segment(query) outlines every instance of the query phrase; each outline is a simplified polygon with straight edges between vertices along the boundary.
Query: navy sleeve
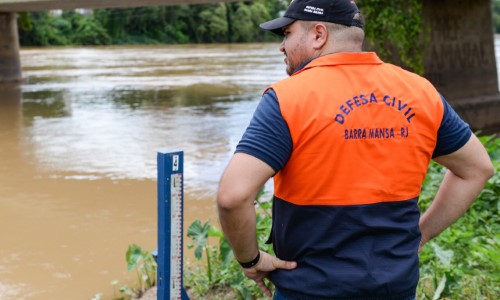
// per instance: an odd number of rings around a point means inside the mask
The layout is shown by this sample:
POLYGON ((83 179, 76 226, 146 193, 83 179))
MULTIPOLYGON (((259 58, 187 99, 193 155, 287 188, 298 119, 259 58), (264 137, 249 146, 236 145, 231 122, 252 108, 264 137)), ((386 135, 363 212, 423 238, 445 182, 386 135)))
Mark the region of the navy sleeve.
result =
POLYGON ((288 126, 282 116, 275 92, 270 89, 263 96, 256 110, 250 123, 236 148, 236 153, 245 153, 253 156, 263 161, 273 168, 275 172, 281 170, 288 160, 292 150, 292 141, 288 126))
POLYGON ((444 115, 438 132, 437 143, 433 154, 433 158, 452 153, 458 150, 466 144, 470 138, 472 134, 468 124, 464 122, 441 95, 444 107, 444 115))

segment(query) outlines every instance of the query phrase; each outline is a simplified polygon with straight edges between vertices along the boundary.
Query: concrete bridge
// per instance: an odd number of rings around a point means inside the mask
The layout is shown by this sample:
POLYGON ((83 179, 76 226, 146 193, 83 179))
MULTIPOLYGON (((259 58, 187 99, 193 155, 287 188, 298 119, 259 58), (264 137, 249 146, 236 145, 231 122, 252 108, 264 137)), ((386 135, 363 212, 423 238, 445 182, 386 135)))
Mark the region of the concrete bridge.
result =
POLYGON ((426 50, 424 59, 425 67, 425 77, 431 81, 451 104, 460 116, 466 120, 474 130, 481 130, 485 133, 495 133, 500 134, 500 100, 493 28, 491 0, 423 0, 423 16, 426 24, 430 25, 430 40, 426 50))
POLYGON ((231 0, 174 0, 95 0, 0 0, 0 12, 18 12, 41 11, 54 10, 58 9, 67 10, 81 8, 87 8, 91 9, 104 8, 135 7, 158 6, 185 4, 215 3, 226 2, 231 2, 231 0))
MULTIPOLYGON (((430 28, 430 40, 425 52, 424 60, 426 76, 438 89, 456 110, 471 126, 475 130, 481 130, 485 133, 500 133, 500 101, 492 19, 491 0, 421 0, 423 4, 423 15, 425 22, 430 28)), ((0 0, 0 82, 19 82, 21 78, 16 12, 49 10, 53 9, 104 8, 170 5, 179 4, 212 3, 238 1, 238 0, 74 0, 0 0)))

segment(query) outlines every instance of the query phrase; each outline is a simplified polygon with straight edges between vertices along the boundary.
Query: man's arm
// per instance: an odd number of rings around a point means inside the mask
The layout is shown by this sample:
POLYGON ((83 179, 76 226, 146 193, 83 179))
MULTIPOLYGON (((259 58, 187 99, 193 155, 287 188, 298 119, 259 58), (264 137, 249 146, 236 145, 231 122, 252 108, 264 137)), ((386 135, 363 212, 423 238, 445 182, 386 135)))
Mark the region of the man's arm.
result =
POLYGON ((483 188, 488 179, 494 174, 494 169, 490 159, 485 149, 473 133, 466 144, 458 150, 450 154, 437 157, 434 160, 448 169, 435 197, 430 206, 421 218, 419 224, 422 236, 419 251, 424 244, 439 234, 453 223, 464 214, 476 198, 483 188))
POLYGON ((254 204, 255 198, 259 190, 274 173, 272 168, 260 160, 252 156, 242 153, 236 153, 231 160, 221 179, 217 196, 217 201, 220 220, 222 228, 233 249, 237 261, 246 262, 253 260, 257 255, 258 251, 258 247, 256 239, 256 218, 254 204))
MULTIPOLYGON (((249 262, 256 258, 259 251, 256 236, 256 219, 254 201, 257 194, 260 189, 275 172, 271 167, 262 161, 250 155, 242 153, 236 153, 231 160, 221 179, 217 196, 217 202, 220 221, 222 229, 232 248, 236 259, 241 262, 249 262)), ((270 297, 271 293, 269 289, 262 280, 267 277, 268 273, 278 268, 291 269, 296 267, 295 263, 282 261, 275 257, 261 251, 260 261, 255 266, 249 269, 244 269, 245 275, 254 280, 265 294, 270 297)))

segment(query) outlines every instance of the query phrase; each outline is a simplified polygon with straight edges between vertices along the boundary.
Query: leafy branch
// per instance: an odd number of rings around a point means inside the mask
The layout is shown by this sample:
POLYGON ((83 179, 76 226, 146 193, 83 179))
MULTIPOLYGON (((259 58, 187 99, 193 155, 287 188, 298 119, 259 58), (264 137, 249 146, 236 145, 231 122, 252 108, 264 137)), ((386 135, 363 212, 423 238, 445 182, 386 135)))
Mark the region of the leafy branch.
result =
POLYGON ((395 62, 399 59, 407 67, 420 75, 424 75, 424 60, 423 62, 424 49, 428 41, 428 28, 423 24, 422 13, 422 4, 421 0, 362 0, 358 5, 363 14, 366 21, 365 28, 365 32, 370 48, 374 48, 383 60, 395 62))

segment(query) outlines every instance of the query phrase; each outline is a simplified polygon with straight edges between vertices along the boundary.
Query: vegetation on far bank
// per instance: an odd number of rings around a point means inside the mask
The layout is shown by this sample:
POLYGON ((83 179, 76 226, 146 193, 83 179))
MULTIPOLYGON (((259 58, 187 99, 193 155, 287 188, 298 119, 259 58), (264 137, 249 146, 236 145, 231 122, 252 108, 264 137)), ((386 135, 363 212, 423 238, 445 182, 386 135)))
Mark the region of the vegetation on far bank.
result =
MULTIPOLYGON (((154 44, 221 43, 233 43, 279 41, 280 37, 260 29, 259 24, 279 16, 286 9, 289 0, 256 0, 247 2, 234 2, 224 3, 108 9, 20 13, 18 20, 20 46, 111 45, 154 44)), ((421 43, 420 34, 423 27, 421 13, 422 8, 420 0, 393 0, 390 6, 379 0, 365 0, 357 2, 364 15, 366 35, 372 46, 379 48, 383 59, 390 61, 394 58, 392 51, 396 51, 401 62, 410 69, 423 74, 423 56, 422 47, 414 47, 421 43), (380 47, 387 42, 391 43, 394 47, 380 47)))
POLYGON ((23 13, 18 19, 20 42, 21 46, 76 45, 165 44, 210 43, 254 42, 277 40, 273 35, 262 30, 257 30, 259 24, 278 16, 279 12, 286 7, 283 1, 269 0, 258 0, 250 2, 231 2, 225 3, 125 8, 86 10, 39 12, 23 13))
MULTIPOLYGON (((39 12, 21 13, 18 19, 20 42, 22 46, 106 45, 155 44, 220 43, 260 42, 279 41, 279 37, 259 29, 259 24, 279 16, 286 8, 288 0, 255 0, 250 2, 238 2, 148 7, 39 12)), ((363 13, 366 23, 365 30, 370 46, 377 48, 380 55, 384 60, 392 62, 394 58, 393 52, 397 53, 396 58, 407 68, 419 74, 424 74, 423 61, 423 50, 427 42, 426 27, 422 20, 422 0, 393 0, 389 6, 385 1, 375 0, 359 0, 358 5, 363 13), (388 41, 394 47, 385 47, 388 41)), ((500 33, 500 0, 492 0, 493 25, 495 33, 500 33)))

